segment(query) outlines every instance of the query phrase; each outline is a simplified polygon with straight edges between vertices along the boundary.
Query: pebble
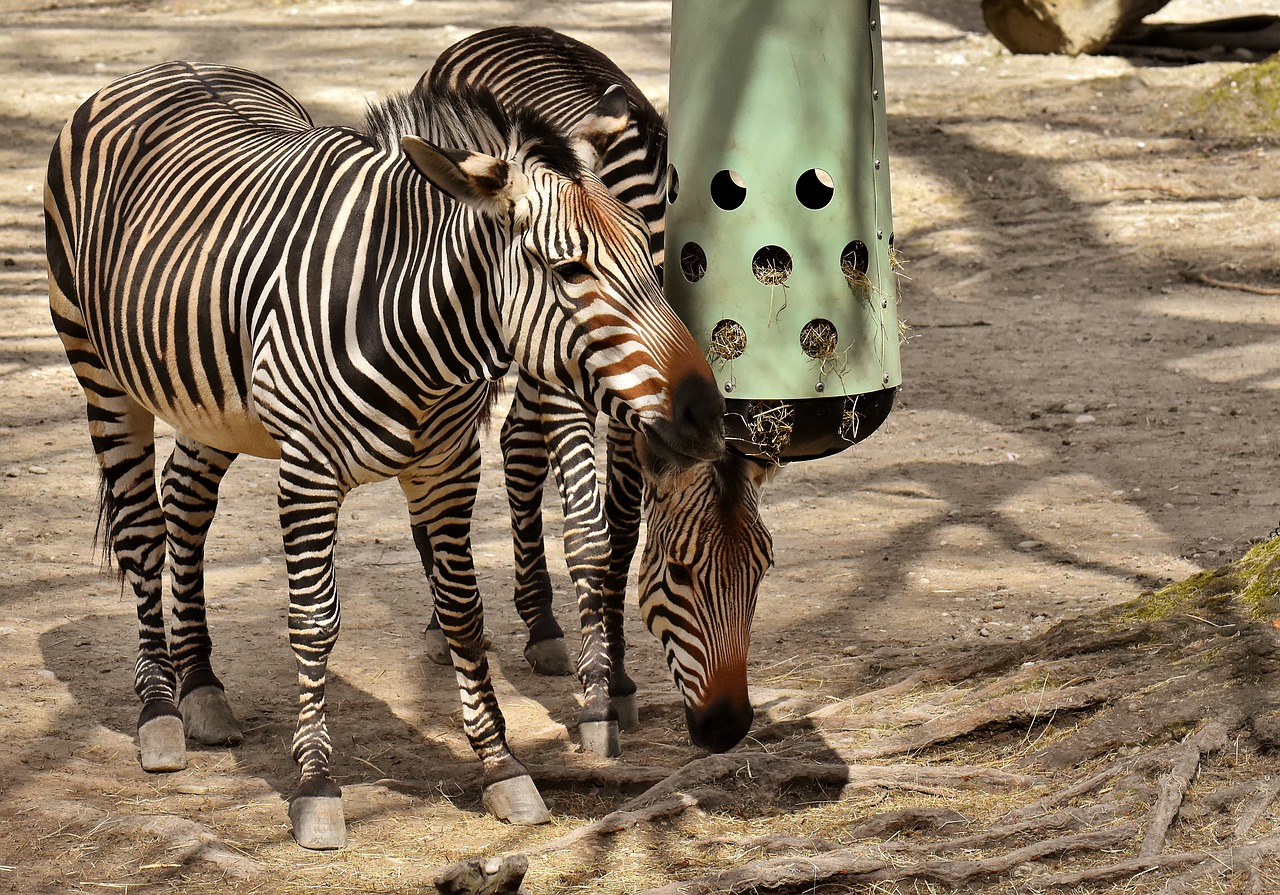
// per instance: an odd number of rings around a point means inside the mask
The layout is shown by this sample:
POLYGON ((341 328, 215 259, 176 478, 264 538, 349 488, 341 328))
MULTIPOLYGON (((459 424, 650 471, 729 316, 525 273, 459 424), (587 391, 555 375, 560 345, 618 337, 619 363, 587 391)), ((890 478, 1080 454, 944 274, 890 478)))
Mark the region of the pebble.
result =
POLYGON ((1086 424, 1096 422, 1096 417, 1087 413, 1082 413, 1075 417, 1074 422, 1077 424, 1086 424))
POLYGON ((1071 402, 1063 405, 1063 412, 1069 414, 1084 414, 1087 408, 1086 405, 1080 402, 1071 402))
POLYGON ((1018 543, 1018 548, 1022 550, 1035 550, 1040 548, 1044 545, 1036 540, 1025 540, 1018 543))
POLYGON ((28 466, 28 472, 34 475, 47 475, 49 471, 47 468, 37 465, 28 466))

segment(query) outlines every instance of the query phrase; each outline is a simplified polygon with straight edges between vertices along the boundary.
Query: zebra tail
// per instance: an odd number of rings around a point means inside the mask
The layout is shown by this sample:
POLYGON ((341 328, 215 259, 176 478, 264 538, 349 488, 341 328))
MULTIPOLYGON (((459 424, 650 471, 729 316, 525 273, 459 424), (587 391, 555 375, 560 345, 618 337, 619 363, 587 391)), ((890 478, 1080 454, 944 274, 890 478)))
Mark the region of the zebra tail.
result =
POLYGON ((99 554, 99 564, 102 572, 114 571, 122 586, 125 580, 124 571, 114 560, 114 523, 118 510, 118 506, 109 486, 105 473, 100 470, 99 483, 98 514, 95 528, 92 551, 99 554))

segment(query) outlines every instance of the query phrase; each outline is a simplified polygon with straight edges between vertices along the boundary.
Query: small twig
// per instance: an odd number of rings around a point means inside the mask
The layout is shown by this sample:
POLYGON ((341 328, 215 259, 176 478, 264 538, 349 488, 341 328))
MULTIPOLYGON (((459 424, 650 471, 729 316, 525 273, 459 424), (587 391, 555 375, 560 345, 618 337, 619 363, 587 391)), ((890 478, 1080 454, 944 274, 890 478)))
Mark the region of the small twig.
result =
POLYGON ((1218 288, 1240 291, 1254 294, 1271 296, 1280 295, 1280 289, 1256 286, 1249 284, 1220 280, 1195 271, 1182 271, 1181 276, 1186 280, 1200 283, 1218 288))

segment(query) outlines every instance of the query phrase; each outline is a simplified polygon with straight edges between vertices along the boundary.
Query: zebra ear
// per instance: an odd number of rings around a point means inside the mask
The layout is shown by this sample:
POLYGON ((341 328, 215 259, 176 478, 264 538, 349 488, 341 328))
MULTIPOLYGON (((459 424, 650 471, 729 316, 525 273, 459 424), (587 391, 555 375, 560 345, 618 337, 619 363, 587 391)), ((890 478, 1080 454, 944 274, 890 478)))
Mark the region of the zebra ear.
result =
POLYGON ((598 171, 602 165, 603 157, 609 148, 630 123, 630 115, 627 96, 623 86, 615 84, 607 89, 595 106, 572 131, 570 135, 575 151, 589 170, 598 171))
POLYGON ((505 160, 471 151, 442 148, 411 135, 403 137, 401 143, 410 162, 429 182, 456 200, 465 204, 482 213, 490 214, 505 213, 517 198, 518 182, 523 181, 505 160))

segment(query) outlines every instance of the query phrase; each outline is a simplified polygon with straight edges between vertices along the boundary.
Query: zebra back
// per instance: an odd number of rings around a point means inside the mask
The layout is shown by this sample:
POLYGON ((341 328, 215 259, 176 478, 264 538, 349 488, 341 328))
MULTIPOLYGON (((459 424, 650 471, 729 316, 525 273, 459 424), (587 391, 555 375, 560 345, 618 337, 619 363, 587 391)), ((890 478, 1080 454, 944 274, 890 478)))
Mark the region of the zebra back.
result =
POLYGON ((480 85, 505 101, 536 108, 559 127, 568 130, 577 124, 610 85, 618 84, 625 90, 631 114, 628 126, 610 146, 597 173, 619 199, 641 213, 649 228, 652 255, 659 270, 663 268, 667 130, 665 121, 634 82, 603 53, 560 32, 544 27, 510 26, 483 31, 449 47, 419 82, 451 86, 480 85))

